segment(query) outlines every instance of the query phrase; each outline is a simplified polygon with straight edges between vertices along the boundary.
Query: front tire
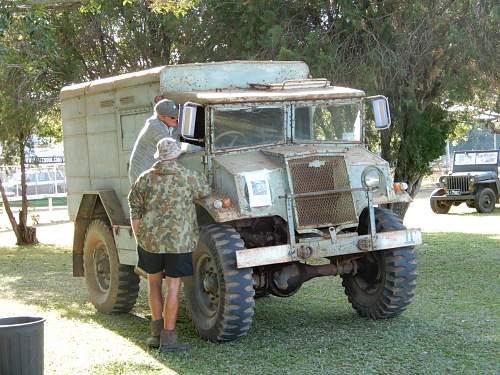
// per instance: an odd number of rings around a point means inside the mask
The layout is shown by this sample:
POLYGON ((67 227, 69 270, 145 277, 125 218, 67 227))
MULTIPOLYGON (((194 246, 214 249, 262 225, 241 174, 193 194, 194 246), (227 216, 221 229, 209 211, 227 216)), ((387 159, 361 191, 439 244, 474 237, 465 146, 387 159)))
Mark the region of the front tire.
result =
MULTIPOLYGON (((431 199, 430 201, 430 205, 433 212, 437 214, 447 214, 449 211, 452 204, 448 201, 431 199)), ((445 196, 445 192, 444 189, 437 189, 432 192, 431 197, 445 196)))
MULTIPOLYGON (((372 319, 381 319, 394 317, 404 311, 411 301, 416 284, 416 257, 413 247, 404 247, 399 248, 368 252, 359 260, 357 273, 353 274, 342 275, 342 283, 349 301, 359 315, 372 319)), ((389 210, 379 208, 375 208, 376 231, 381 232, 406 229, 399 217, 389 210)), ((367 234, 369 230, 369 215, 365 215, 362 223, 360 220, 359 234, 367 234)))
POLYGON ((233 227, 226 225, 212 224, 200 228, 200 240, 198 248, 193 255, 193 276, 185 281, 185 293, 188 307, 195 327, 201 337, 214 342, 231 341, 247 334, 251 326, 255 307, 252 268, 236 269, 236 251, 244 249, 244 243, 239 234, 233 227))
POLYGON ((475 207, 478 213, 488 213, 492 212, 495 208, 496 199, 496 195, 494 191, 490 188, 485 187, 480 189, 477 193, 475 199, 475 207))
POLYGON ((99 312, 108 313, 121 313, 130 311, 135 304, 138 296, 139 288, 139 276, 134 273, 134 267, 120 264, 113 235, 108 225, 100 220, 94 220, 89 226, 87 230, 84 242, 83 257, 84 263, 85 279, 91 302, 99 312))

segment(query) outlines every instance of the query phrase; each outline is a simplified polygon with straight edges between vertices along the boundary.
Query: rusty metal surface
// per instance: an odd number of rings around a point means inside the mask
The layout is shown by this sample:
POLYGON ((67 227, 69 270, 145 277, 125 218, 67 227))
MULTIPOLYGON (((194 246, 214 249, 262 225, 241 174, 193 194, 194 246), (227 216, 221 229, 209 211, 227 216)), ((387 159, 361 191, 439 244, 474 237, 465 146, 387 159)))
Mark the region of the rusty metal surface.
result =
MULTIPOLYGON (((336 240, 333 244, 330 239, 326 240, 313 240, 306 245, 312 250, 312 255, 307 259, 312 259, 321 258, 372 251, 420 245, 422 242, 422 237, 419 229, 410 229, 405 230, 377 233, 371 247, 370 235, 338 235, 336 240), (368 244, 368 247, 363 247, 368 244)), ((239 268, 252 267, 265 265, 299 261, 303 260, 299 255, 299 250, 304 244, 291 245, 290 244, 247 249, 236 252, 237 266, 239 268)))
POLYGON ((249 83, 275 83, 282 82, 289 79, 306 79, 309 75, 309 68, 307 64, 301 61, 227 61, 203 63, 180 64, 167 66, 162 70, 160 79, 161 93, 173 98, 176 93, 186 93, 203 90, 216 90, 232 88, 242 88, 249 87, 249 83))
POLYGON ((291 89, 267 91, 251 89, 239 90, 224 90, 180 92, 165 92, 164 94, 176 101, 180 103, 191 102, 202 104, 223 104, 234 103, 257 102, 281 102, 311 100, 321 100, 351 98, 355 97, 362 98, 366 94, 362 91, 343 87, 331 86, 331 87, 308 89, 291 89))
POLYGON ((292 159, 287 160, 290 173, 290 179, 293 189, 293 194, 302 194, 335 190, 339 192, 323 194, 319 196, 295 196, 294 201, 295 205, 297 229, 324 227, 357 222, 357 218, 354 206, 350 184, 345 162, 343 156, 311 156, 311 157, 292 159))

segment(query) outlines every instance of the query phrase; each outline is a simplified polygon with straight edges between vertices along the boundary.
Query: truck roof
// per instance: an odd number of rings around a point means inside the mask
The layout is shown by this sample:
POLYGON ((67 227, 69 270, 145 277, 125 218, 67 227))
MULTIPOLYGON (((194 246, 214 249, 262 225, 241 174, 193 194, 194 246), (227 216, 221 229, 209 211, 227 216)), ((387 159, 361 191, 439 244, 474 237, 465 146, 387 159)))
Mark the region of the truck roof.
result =
POLYGON ((334 86, 329 86, 329 82, 324 79, 309 79, 309 69, 306 63, 299 61, 228 61, 222 62, 183 64, 162 66, 145 70, 63 87, 60 96, 62 100, 78 96, 84 96, 107 92, 112 92, 122 88, 132 87, 143 84, 154 84, 159 83, 161 93, 180 104, 187 101, 203 104, 211 104, 280 101, 290 101, 360 97, 366 96, 363 91, 354 89, 334 86))
POLYGON ((204 90, 229 89, 249 87, 249 78, 253 83, 270 84, 282 82, 286 80, 305 79, 309 77, 309 67, 303 61, 231 61, 169 65, 149 69, 67 86, 62 89, 60 97, 64 100, 72 97, 113 91, 117 89, 134 86, 146 83, 159 83, 161 92, 186 92, 204 90))

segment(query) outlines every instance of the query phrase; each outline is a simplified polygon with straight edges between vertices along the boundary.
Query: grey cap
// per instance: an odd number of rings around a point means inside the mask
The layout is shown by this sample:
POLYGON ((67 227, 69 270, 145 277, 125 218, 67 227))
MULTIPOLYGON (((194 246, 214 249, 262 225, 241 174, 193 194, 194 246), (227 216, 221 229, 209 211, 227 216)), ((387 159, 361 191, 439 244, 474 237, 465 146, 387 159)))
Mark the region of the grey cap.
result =
POLYGON ((181 148, 180 143, 172 138, 168 137, 160 140, 157 144, 157 150, 154 155, 154 158, 158 160, 168 160, 177 158, 183 152, 181 148))
POLYGON ((167 99, 162 99, 155 105, 154 109, 157 114, 158 115, 167 116, 175 118, 179 117, 178 116, 178 107, 175 102, 172 101, 167 99))

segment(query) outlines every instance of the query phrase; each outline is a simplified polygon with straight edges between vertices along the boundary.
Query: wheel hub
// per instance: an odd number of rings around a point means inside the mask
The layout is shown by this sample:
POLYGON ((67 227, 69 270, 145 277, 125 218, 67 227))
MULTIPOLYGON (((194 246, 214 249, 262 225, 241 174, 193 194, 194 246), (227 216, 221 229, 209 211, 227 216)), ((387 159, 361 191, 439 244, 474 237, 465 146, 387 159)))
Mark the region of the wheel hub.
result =
POLYGON ((203 281, 203 287, 205 292, 211 294, 216 294, 217 290, 217 279, 216 275, 210 272, 206 272, 204 276, 203 281))
POLYGON ((213 259, 207 254, 203 254, 198 260, 195 265, 196 285, 197 283, 196 291, 200 305, 200 308, 204 311, 207 316, 213 316, 217 310, 219 303, 219 281, 213 259))
POLYGON ((110 284, 110 266, 109 257, 104 244, 100 243, 95 247, 93 255, 94 259, 94 269, 96 277, 97 283, 103 291, 108 291, 110 284))

